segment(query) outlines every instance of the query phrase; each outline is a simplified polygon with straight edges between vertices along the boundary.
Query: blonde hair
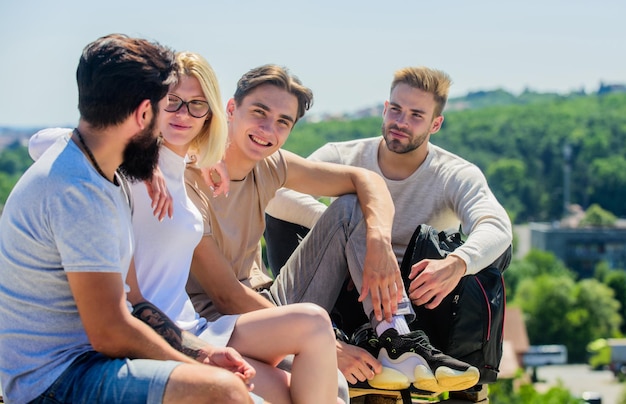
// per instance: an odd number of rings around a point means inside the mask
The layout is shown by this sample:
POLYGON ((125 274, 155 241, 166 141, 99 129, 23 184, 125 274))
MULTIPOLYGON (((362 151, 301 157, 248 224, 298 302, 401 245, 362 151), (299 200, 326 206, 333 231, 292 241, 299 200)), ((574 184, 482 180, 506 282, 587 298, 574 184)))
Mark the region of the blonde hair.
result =
POLYGON ((206 120, 198 135, 193 139, 190 145, 191 152, 197 154, 197 163, 199 167, 208 167, 216 163, 223 158, 226 147, 228 132, 226 116, 217 78, 214 71, 210 65, 201 55, 191 52, 179 52, 176 56, 178 78, 185 76, 194 77, 198 80, 210 108, 210 118, 206 120))
POLYGON ((452 81, 448 74, 440 70, 433 69, 422 66, 417 67, 408 67, 397 70, 394 74, 394 78, 391 87, 391 92, 399 83, 404 83, 410 86, 424 91, 433 94, 436 104, 434 115, 436 117, 441 115, 447 101, 449 91, 452 81))

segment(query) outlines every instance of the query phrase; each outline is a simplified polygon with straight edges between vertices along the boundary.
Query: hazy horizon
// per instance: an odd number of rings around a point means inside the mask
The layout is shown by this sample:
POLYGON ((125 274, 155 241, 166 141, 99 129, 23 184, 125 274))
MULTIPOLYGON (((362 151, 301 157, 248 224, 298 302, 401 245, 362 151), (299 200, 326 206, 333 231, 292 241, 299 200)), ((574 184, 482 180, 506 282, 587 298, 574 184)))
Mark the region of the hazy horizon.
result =
POLYGON ((0 98, 0 127, 33 127, 75 124, 78 120, 75 68, 83 47, 100 36, 114 31, 155 40, 176 50, 192 50, 205 56, 217 73, 224 101, 232 95, 237 80, 248 69, 266 63, 284 64, 314 91, 315 99, 310 114, 347 113, 378 105, 387 98, 393 71, 404 66, 425 65, 443 70, 452 76, 451 99, 474 91, 502 89, 518 95, 526 88, 539 92, 569 93, 583 89, 587 92, 596 91, 600 84, 626 83, 626 25, 622 21, 626 11, 626 2, 611 0, 596 3, 580 0, 529 1, 517 4, 488 0, 470 2, 443 0, 434 5, 413 1, 402 1, 385 5, 374 1, 329 1, 308 2, 280 0, 267 4, 248 0, 194 4, 169 3, 162 0, 146 1, 111 0, 105 3, 88 3, 77 0, 24 0, 0 2, 0 81, 5 95, 0 98))
MULTIPOLYGON (((320 113, 310 112, 305 115, 302 121, 316 122, 320 119, 332 119, 337 116, 348 116, 359 113, 366 110, 376 108, 382 108, 384 100, 368 106, 363 106, 354 110, 336 111, 320 113)), ((21 130, 22 129, 35 129, 47 127, 71 127, 75 126, 77 122, 74 121, 49 125, 4 125, 0 124, 0 128, 5 128, 21 130)), ((518 97, 525 89, 516 92, 512 92, 502 88, 492 88, 490 89, 476 89, 449 99, 447 104, 446 111, 450 110, 451 103, 456 99, 462 99, 470 94, 483 91, 487 92, 500 90, 504 90, 518 97)), ((581 89, 572 89, 566 92, 550 91, 544 92, 539 90, 535 90, 531 85, 526 90, 541 94, 555 94, 567 96, 579 91, 581 89)), ((599 90, 601 83, 595 88, 585 89, 587 95, 593 95, 599 90)), ((626 85, 626 82, 602 82, 606 85, 626 85)))

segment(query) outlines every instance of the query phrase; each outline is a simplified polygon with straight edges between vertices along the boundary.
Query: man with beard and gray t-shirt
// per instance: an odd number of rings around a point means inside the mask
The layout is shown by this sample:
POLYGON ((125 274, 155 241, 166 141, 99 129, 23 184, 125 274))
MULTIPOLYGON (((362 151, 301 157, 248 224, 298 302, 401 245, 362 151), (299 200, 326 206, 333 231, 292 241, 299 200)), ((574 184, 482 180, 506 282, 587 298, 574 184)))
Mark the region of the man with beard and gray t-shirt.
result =
POLYGON ((255 371, 234 351, 208 352, 197 361, 176 350, 154 330, 132 314, 125 294, 135 283, 130 265, 133 249, 130 200, 125 183, 127 179, 143 180, 151 176, 158 157, 158 144, 155 126, 159 102, 167 93, 175 65, 174 52, 158 44, 117 34, 100 38, 86 46, 81 56, 76 74, 79 93, 80 122, 71 135, 56 142, 27 170, 9 195, 0 222, 0 380, 6 402, 79 402, 100 403, 123 402, 252 402, 246 383, 255 371))

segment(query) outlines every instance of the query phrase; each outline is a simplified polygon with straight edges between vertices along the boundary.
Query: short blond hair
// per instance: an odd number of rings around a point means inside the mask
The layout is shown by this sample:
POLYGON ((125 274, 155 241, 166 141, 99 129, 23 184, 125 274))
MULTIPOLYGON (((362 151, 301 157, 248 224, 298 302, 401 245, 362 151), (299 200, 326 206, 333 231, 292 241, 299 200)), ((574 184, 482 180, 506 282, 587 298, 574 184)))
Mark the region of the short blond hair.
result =
POLYGON ((410 86, 424 91, 433 94, 436 104, 434 115, 436 117, 441 115, 447 101, 449 91, 452 81, 448 74, 442 71, 422 66, 416 67, 407 67, 400 69, 395 72, 391 87, 391 92, 399 83, 404 83, 410 86))

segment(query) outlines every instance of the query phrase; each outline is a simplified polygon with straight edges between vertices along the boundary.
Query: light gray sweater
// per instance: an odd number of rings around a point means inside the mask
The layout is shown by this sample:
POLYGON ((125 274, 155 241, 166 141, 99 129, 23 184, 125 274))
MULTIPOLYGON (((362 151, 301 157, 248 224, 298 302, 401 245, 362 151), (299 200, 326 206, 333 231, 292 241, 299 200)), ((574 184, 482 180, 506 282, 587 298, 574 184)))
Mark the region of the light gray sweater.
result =
MULTIPOLYGON (((503 253, 512 241, 511 222, 506 212, 491 192, 484 176, 478 167, 456 155, 430 143, 426 159, 412 175, 402 180, 391 180, 384 177, 378 164, 377 151, 383 137, 378 137, 335 143, 329 143, 314 152, 308 159, 361 167, 374 171, 384 178, 395 205, 395 214, 392 235, 392 246, 400 264, 411 236, 419 224, 428 224, 439 230, 461 230, 468 236, 465 244, 453 252, 467 263, 467 274, 474 274, 490 264, 503 253)), ((326 207, 313 197, 282 188, 276 195, 265 211, 270 215, 283 220, 296 223, 311 228, 326 207)))

